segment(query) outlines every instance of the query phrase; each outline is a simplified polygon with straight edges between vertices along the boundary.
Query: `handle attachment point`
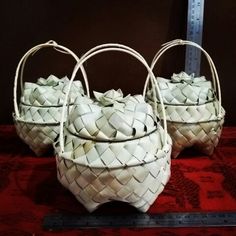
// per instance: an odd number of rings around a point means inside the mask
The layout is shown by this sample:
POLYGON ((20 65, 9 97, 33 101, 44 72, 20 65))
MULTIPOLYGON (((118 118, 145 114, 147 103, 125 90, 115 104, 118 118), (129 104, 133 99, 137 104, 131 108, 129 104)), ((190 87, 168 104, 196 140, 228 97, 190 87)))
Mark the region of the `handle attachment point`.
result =
POLYGON ((52 40, 48 40, 50 41, 46 42, 46 44, 51 44, 56 46, 57 45, 58 45, 56 41, 52 40))

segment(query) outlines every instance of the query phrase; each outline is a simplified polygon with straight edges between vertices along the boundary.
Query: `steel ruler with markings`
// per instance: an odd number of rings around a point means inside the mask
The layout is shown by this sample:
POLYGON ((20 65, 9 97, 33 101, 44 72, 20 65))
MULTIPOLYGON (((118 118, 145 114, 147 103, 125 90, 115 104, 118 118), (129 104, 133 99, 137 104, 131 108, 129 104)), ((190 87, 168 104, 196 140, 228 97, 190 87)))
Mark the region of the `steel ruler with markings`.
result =
MULTIPOLYGON (((186 39, 194 42, 200 45, 202 44, 202 40, 204 13, 204 0, 188 0, 187 31, 186 35, 186 39)), ((185 63, 185 70, 188 74, 193 73, 197 76, 201 75, 200 74, 201 57, 201 53, 200 50, 192 46, 187 46, 186 48, 185 63)))
POLYGON ((178 228, 183 227, 236 227, 236 212, 216 212, 202 213, 198 212, 192 213, 187 212, 183 213, 174 213, 152 214, 137 213, 129 214, 114 214, 110 215, 104 214, 89 214, 73 215, 61 214, 49 215, 44 218, 43 225, 44 230, 61 230, 70 229, 93 228, 149 228, 174 227, 178 228))

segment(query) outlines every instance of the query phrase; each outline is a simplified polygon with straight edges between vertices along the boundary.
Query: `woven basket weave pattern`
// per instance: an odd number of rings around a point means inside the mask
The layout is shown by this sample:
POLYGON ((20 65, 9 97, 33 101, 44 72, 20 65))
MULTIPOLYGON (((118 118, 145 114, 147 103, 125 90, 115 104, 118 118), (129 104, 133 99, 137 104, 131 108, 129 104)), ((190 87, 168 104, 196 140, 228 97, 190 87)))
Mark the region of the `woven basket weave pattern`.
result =
POLYGON ((93 168, 76 164, 70 160, 65 159, 58 156, 56 157, 57 163, 58 175, 58 179, 64 187, 68 188, 75 196, 79 202, 81 202, 86 208, 90 212, 95 210, 96 208, 105 203, 114 200, 127 202, 141 211, 146 212, 150 206, 155 200, 159 194, 163 191, 164 187, 168 181, 170 174, 170 162, 166 160, 166 156, 150 163, 143 165, 134 166, 123 168, 112 169, 102 168, 93 168))
POLYGON ((57 125, 34 124, 26 122, 23 122, 19 120, 15 120, 15 125, 16 131, 18 135, 34 152, 37 156, 40 156, 46 153, 52 146, 53 141, 55 140, 59 133, 59 127, 58 123, 57 125))
MULTIPOLYGON (((14 98, 13 96, 14 107, 13 118, 17 132, 21 139, 38 155, 43 155, 52 145, 55 139, 59 134, 59 127, 61 119, 62 107, 65 99, 66 91, 68 90, 69 80, 66 76, 60 79, 53 75, 51 75, 46 79, 40 77, 36 83, 28 82, 23 83, 23 79, 24 69, 27 59, 35 54, 39 50, 43 48, 52 48, 62 53, 70 55, 76 62, 80 60, 70 49, 58 44, 54 41, 50 40, 50 41, 35 46, 26 52, 20 60, 17 66, 15 76, 13 92, 14 98), (20 101, 18 105, 17 95, 18 87, 19 82, 21 89, 20 101)), ((72 105, 78 94, 84 94, 83 87, 80 81, 74 81, 70 88, 71 92, 69 99, 67 100, 69 105, 72 105)), ((86 72, 82 66, 81 69, 88 96, 89 94, 89 90, 86 72)))
MULTIPOLYGON (((65 150, 63 154, 60 154, 66 159, 72 160, 76 163, 87 166, 94 167, 109 168, 113 168, 124 167, 128 165, 139 165, 154 161, 161 156, 165 156, 165 153, 162 148, 162 136, 164 132, 162 127, 161 126, 154 132, 143 137, 126 141, 111 142, 97 141, 85 139, 83 137, 79 138, 78 136, 72 134, 68 131, 65 130, 65 150)), ((57 143, 55 146, 58 153, 61 151, 57 143)), ((164 148, 168 151, 168 146, 164 148)), ((170 138, 167 142, 171 143, 170 138)))
MULTIPOLYGON (((88 105, 80 98, 73 108, 68 119, 67 130, 64 128, 65 149, 64 153, 57 155, 58 175, 59 181, 75 195, 78 200, 90 211, 94 211, 99 206, 106 202, 115 200, 128 202, 141 211, 145 212, 161 192, 169 179, 170 175, 170 145, 166 146, 164 152, 163 147, 163 141, 164 130, 159 124, 155 127, 151 106, 144 102, 143 96, 139 95, 127 99, 125 104, 116 104, 112 106, 104 107, 87 98, 88 105), (97 125, 97 121, 103 120, 102 126, 97 125), (137 132, 131 133, 135 126, 137 132), (122 129, 121 125, 125 125, 125 129, 122 129), (137 126, 136 124, 137 118, 139 121, 137 126), (127 107, 129 111, 127 116, 127 107)), ((58 143, 55 147, 56 152, 60 153, 60 148, 58 143)), ((172 142, 168 139, 169 144, 172 142)))
MULTIPOLYGON (((165 104, 167 121, 168 131, 171 137, 173 142, 172 151, 172 157, 175 158, 181 153, 181 151, 188 147, 194 146, 203 153, 207 155, 211 155, 218 144, 219 140, 222 130, 224 122, 224 118, 219 119, 216 115, 218 101, 207 103, 196 106, 174 105, 169 105, 165 104)), ((161 120, 162 119, 161 112, 161 108, 159 104, 157 109, 160 115, 161 120)), ((222 107, 222 117, 224 117, 225 112, 222 107)), ((150 105, 154 103, 150 101, 150 105)))
POLYGON ((173 142, 172 153, 172 157, 175 158, 180 154, 182 150, 188 147, 192 147, 193 146, 204 154, 209 155, 213 154, 215 148, 218 144, 221 134, 223 126, 224 119, 220 119, 222 120, 216 121, 200 122, 196 124, 177 123, 173 122, 167 122, 168 126, 168 131, 171 136, 173 142))
MULTIPOLYGON (((218 103, 217 101, 213 101, 213 102, 206 103, 204 104, 191 106, 189 105, 172 105, 166 104, 165 103, 167 120, 169 121, 178 122, 188 123, 205 122, 209 121, 220 120, 219 119, 216 114, 217 114, 218 103)), ((158 106, 158 111, 160 115, 161 119, 162 117, 161 112, 161 108, 162 107, 158 106)), ((222 114, 224 114, 225 113, 223 109, 222 110, 222 114)), ((150 104, 154 104, 151 102, 150 100, 150 104)))
MULTIPOLYGON (((198 45, 189 41, 175 40, 163 45, 163 46, 154 57, 151 68, 153 69, 155 65, 163 53, 172 47, 180 45, 189 45, 194 46, 201 50, 205 55, 209 63, 212 74, 213 84, 203 76, 199 77, 195 77, 194 74, 190 75, 184 72, 177 74, 173 74, 170 80, 159 77, 156 78, 165 104, 165 108, 168 130, 173 142, 172 157, 177 157, 184 148, 194 146, 205 154, 210 155, 212 154, 219 141, 224 121, 225 112, 221 105, 221 93, 218 75, 214 64, 208 53, 198 45)), ((148 91, 147 96, 150 103, 154 106, 152 91, 148 91)), ((160 103, 158 106, 159 119, 163 119, 160 103)), ((146 86, 148 81, 147 77, 146 86)))
POLYGON ((68 122, 68 128, 72 133, 76 132, 79 136, 92 138, 96 139, 113 140, 121 140, 125 139, 141 137, 147 133, 151 132, 155 129, 154 124, 155 122, 152 116, 153 115, 152 108, 149 104, 146 103, 141 95, 137 95, 135 96, 131 96, 126 99, 125 103, 114 102, 112 110, 110 106, 105 106, 100 103, 96 104, 91 100, 78 97, 78 102, 75 101, 75 105, 70 115, 68 122))
MULTIPOLYGON (((61 122, 60 138, 58 142, 54 144, 56 155, 58 175, 58 179, 62 184, 74 194, 78 201, 84 205, 87 210, 91 212, 104 203, 115 200, 120 201, 127 202, 141 211, 145 212, 163 190, 170 176, 170 164, 171 140, 167 133, 157 121, 152 106, 145 102, 144 97, 140 95, 124 97, 121 90, 110 90, 104 93, 94 92, 95 99, 91 99, 87 97, 78 97, 63 127, 61 122)), ((95 47, 97 53, 112 50, 126 52, 134 56, 138 57, 148 70, 152 73, 144 59, 132 50, 128 50, 121 45, 117 47, 105 48, 95 47)), ((86 54, 76 66, 72 75, 71 82, 80 66, 92 55, 93 49, 86 54)), ((65 114, 65 105, 63 108, 63 114, 65 114)))
POLYGON ((180 104, 185 105, 187 104, 192 105, 196 105, 203 104, 210 101, 214 100, 214 90, 213 92, 211 81, 207 81, 204 76, 198 77, 194 77, 194 75, 189 75, 184 72, 180 72, 182 73, 172 75, 171 80, 159 77, 157 78, 160 89, 162 93, 164 103, 167 104, 176 104, 176 105, 180 104))
MULTIPOLYGON (((50 75, 47 79, 41 78, 40 77, 36 83, 25 82, 23 93, 21 99, 21 104, 33 106, 37 107, 40 106, 62 106, 64 101, 66 92, 68 89, 69 80, 66 76, 60 79, 53 75, 50 75)), ((73 103, 76 98, 79 94, 84 94, 83 88, 81 82, 79 81, 74 81, 71 87, 71 90, 69 103, 73 103)))
MULTIPOLYGON (((69 80, 67 78, 59 79, 52 75, 45 79, 41 78, 35 83, 26 83, 25 88, 23 92, 19 106, 20 118, 15 119, 16 129, 19 136, 35 153, 36 155, 40 156, 44 154, 52 145, 55 139, 59 134, 59 126, 62 110, 62 104, 64 100, 65 94, 68 87, 69 80)), ((72 91, 70 98, 70 103, 73 103, 78 94, 83 94, 83 90, 82 85, 80 81, 75 81, 72 86, 72 91)))
POLYGON ((34 124, 58 124, 60 121, 62 109, 62 107, 49 107, 51 106, 43 107, 44 106, 39 107, 21 104, 19 104, 19 108, 21 116, 17 119, 22 121, 34 124))

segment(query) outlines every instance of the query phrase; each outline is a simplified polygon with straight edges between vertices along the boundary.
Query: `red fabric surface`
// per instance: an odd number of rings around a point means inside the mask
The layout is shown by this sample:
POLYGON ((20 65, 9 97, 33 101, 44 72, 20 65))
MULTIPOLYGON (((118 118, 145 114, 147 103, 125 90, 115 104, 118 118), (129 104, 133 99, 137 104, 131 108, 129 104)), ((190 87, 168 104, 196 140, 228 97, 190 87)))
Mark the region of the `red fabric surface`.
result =
MULTIPOLYGON (((17 235, 97 235, 142 235, 146 234, 167 236, 171 235, 182 236, 188 236, 203 235, 208 236, 227 235, 236 235, 236 228, 231 227, 227 228, 160 228, 138 229, 127 229, 123 228, 115 229, 92 229, 51 232, 42 230, 42 220, 45 215, 53 213, 61 212, 82 214, 87 212, 68 190, 64 189, 59 183, 56 178, 56 168, 55 161, 52 154, 46 157, 37 158, 29 149, 17 136, 13 126, 0 126, 0 236, 17 235)), ((213 156, 210 157, 204 156, 192 150, 188 150, 177 159, 172 161, 172 171, 171 178, 164 191, 150 208, 149 213, 178 212, 236 211, 236 128, 225 127, 220 143, 213 156)), ((97 213, 128 213, 137 212, 134 208, 124 203, 108 203, 98 209, 97 213)))

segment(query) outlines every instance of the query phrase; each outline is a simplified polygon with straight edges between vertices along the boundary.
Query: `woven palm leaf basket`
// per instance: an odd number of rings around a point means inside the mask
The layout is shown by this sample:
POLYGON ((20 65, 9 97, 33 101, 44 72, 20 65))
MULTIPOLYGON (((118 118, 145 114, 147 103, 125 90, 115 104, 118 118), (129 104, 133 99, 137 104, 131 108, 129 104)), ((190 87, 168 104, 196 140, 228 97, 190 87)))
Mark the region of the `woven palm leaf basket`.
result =
MULTIPOLYGON (((26 52, 19 62, 16 71, 14 85, 14 109, 13 118, 17 133, 22 140, 39 156, 45 154, 52 145, 55 139, 59 134, 59 126, 61 118, 62 107, 69 82, 69 78, 65 77, 60 79, 53 75, 51 75, 47 78, 39 78, 36 83, 30 82, 25 82, 23 85, 23 73, 25 64, 29 56, 31 56, 39 50, 39 49, 51 47, 62 53, 70 54, 78 63, 79 59, 71 50, 63 46, 59 45, 54 41, 50 41, 46 43, 37 45, 26 52), (19 105, 17 99, 17 93, 18 79, 20 79, 21 93, 19 105)), ((80 81, 76 81, 72 83, 69 103, 72 105, 78 94, 83 94, 84 92, 83 87, 80 81)), ((83 67, 81 68, 87 90, 89 92, 86 73, 83 67)))
MULTIPOLYGON (((200 150, 203 153, 207 155, 211 155, 218 144, 224 122, 225 112, 221 104, 221 89, 217 71, 213 61, 208 53, 200 46, 194 42, 181 40, 175 40, 164 44, 154 58, 151 67, 153 69, 155 65, 163 54, 169 49, 175 46, 182 45, 189 45, 197 48, 203 52, 210 66, 212 77, 212 82, 207 80, 204 76, 196 77, 193 74, 189 75, 184 72, 177 74, 173 74, 170 80, 165 78, 157 77, 156 80, 159 86, 165 107, 168 130, 173 142, 172 157, 176 158, 183 149, 193 146, 200 150)), ((153 103, 152 91, 150 90, 147 94, 150 103, 153 103)), ((144 90, 146 92, 149 78, 147 78, 144 90)), ((161 111, 160 103, 158 103, 158 111, 161 111)))
MULTIPOLYGON (((156 198, 163 190, 170 176, 170 164, 171 140, 167 133, 166 123, 164 119, 164 129, 157 120, 155 112, 150 105, 146 103, 142 95, 129 95, 124 97, 121 90, 114 90, 113 89, 104 93, 94 92, 94 100, 86 96, 81 98, 79 94, 74 106, 68 116, 65 125, 61 121, 60 139, 55 145, 58 179, 64 187, 68 189, 74 194, 76 198, 88 211, 92 212, 104 203, 112 201, 121 201, 126 202, 143 212, 147 211, 156 198)), ((70 83, 72 83, 77 72, 81 65, 90 58, 99 53, 109 51, 116 51, 128 53, 140 61, 147 69, 151 76, 151 82, 155 83, 153 74, 143 57, 132 49, 123 45, 115 44, 104 44, 96 47, 87 52, 76 66, 71 77, 70 83)), ((160 94, 157 86, 153 86, 154 94, 160 94)), ((62 118, 67 113, 66 102, 63 109, 62 118)), ((162 99, 159 99, 163 107, 162 99)))

